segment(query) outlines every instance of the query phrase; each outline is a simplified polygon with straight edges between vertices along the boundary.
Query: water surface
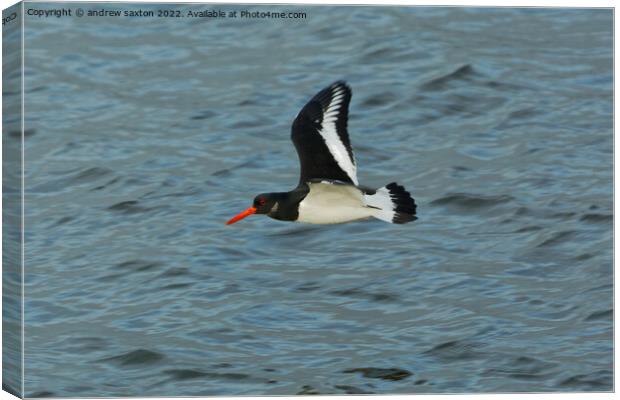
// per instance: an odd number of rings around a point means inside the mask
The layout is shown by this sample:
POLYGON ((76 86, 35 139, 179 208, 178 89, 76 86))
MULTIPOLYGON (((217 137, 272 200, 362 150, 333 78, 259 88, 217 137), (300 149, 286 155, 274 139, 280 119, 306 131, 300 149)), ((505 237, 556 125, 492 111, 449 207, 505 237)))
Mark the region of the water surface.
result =
MULTIPOLYGON (((306 20, 26 18, 26 143, 25 387, 27 396, 99 396, 280 395, 326 393, 432 393, 612 391, 612 10, 555 9, 265 6, 261 9, 306 11, 306 20), (349 126, 361 184, 378 187, 395 180, 409 189, 418 203, 419 221, 401 226, 374 220, 335 226, 297 225, 254 216, 229 227, 223 222, 250 205, 257 192, 290 190, 297 184, 298 162, 289 135, 291 121, 310 96, 337 79, 346 79, 353 89, 349 126)), ((217 6, 229 10, 259 7, 217 6)))

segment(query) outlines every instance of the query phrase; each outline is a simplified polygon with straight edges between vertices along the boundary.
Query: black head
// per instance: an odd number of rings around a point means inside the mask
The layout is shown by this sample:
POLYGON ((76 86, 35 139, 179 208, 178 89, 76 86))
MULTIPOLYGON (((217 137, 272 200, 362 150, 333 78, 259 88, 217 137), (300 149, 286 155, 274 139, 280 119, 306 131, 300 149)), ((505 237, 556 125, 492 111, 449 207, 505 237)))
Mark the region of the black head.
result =
POLYGON ((229 225, 238 221, 250 215, 255 214, 268 214, 277 210, 277 193, 264 193, 256 196, 251 207, 232 218, 225 224, 229 225))
POLYGON ((256 209, 255 214, 267 214, 272 211, 277 202, 275 194, 271 193, 264 193, 256 196, 253 202, 253 207, 256 209))

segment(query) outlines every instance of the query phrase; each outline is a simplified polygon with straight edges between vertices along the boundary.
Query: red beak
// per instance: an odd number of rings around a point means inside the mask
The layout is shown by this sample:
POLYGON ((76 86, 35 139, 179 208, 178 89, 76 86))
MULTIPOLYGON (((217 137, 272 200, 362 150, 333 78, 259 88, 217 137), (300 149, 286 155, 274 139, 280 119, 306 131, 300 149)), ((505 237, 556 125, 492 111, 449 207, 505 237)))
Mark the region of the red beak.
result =
POLYGON ((246 210, 240 213, 231 219, 227 222, 226 221, 226 225, 229 225, 234 223, 248 216, 256 213, 257 209, 255 207, 251 207, 246 210))

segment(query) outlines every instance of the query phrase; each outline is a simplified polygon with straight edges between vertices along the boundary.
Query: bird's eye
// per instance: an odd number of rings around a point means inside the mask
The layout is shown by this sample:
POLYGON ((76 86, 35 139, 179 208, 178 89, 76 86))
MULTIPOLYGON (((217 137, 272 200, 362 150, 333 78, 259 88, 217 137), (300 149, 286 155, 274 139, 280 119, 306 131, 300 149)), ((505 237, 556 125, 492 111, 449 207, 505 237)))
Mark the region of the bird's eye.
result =
POLYGON ((263 198, 259 198, 258 201, 258 205, 262 206, 266 204, 266 200, 263 198))

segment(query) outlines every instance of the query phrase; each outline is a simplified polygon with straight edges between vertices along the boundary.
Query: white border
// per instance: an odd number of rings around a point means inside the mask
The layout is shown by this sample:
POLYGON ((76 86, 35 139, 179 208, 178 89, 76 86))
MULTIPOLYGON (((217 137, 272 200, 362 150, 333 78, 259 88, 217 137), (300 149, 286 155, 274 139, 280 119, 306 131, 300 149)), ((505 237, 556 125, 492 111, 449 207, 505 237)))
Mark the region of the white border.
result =
MULTIPOLYGON (((610 0, 525 0, 518 1, 484 0, 471 1, 465 0, 449 0, 445 1, 435 0, 416 1, 408 0, 312 0, 308 1, 290 0, 272 0, 267 2, 259 0, 244 0, 236 3, 255 4, 297 4, 301 5, 318 4, 367 5, 467 6, 502 7, 556 7, 615 8, 614 2, 610 0)), ((469 400, 476 399, 504 400, 539 399, 561 400, 568 399, 611 399, 617 397, 612 393, 554 393, 550 394, 490 394, 454 395, 401 395, 363 396, 364 399, 412 400, 417 399, 434 399, 438 400, 457 399, 469 400)), ((24 169, 25 165, 24 136, 23 132, 25 107, 23 98, 24 82, 24 73, 23 69, 24 57, 22 57, 22 233, 22 288, 24 283, 24 188, 24 169)), ((615 190, 618 173, 618 161, 615 150, 616 115, 617 109, 615 99, 616 82, 615 78, 617 71, 615 60, 615 56, 617 48, 615 9, 614 12, 614 216, 618 215, 620 208, 615 201, 615 190)), ((153 0, 149 1, 139 0, 132 0, 127 3, 198 3, 229 4, 234 2, 222 0, 198 1, 194 0, 178 1, 153 0)), ((617 363, 615 345, 618 341, 618 331, 614 329, 614 388, 618 387, 618 375, 615 370, 617 363)), ((322 399, 338 400, 351 398, 351 396, 334 396, 312 396, 322 399)), ((614 328, 617 305, 615 301, 615 289, 618 283, 617 277, 614 272, 614 328)), ((18 2, 9 0, 0 0, 2 10, 18 2)), ((24 291, 22 290, 22 346, 24 343, 23 316, 24 308, 24 291)), ((22 347, 22 394, 24 392, 24 352, 22 347)), ((16 398, 6 392, 0 391, 0 400, 16 398)), ((618 243, 614 220, 614 251, 618 243)), ((69 0, 53 2, 78 3, 85 1, 69 0)), ((24 44, 24 24, 22 24, 22 52, 24 44)), ((242 397, 249 400, 262 399, 267 397, 242 397)), ((217 397, 217 399, 239 399, 239 397, 217 397)), ((285 399, 299 399, 300 397, 280 396, 285 399)), ((193 399, 196 397, 183 397, 182 399, 193 399)), ((31 0, 30 3, 45 1, 31 0)), ((0 140, 0 155, 2 150, 2 144, 0 140)), ((0 177, 2 172, 2 166, 0 162, 0 177)), ((0 208, 3 201, 0 196, 0 208)), ((139 400, 147 398, 131 398, 139 400)), ((107 2, 105 1, 89 1, 93 2, 107 2)), ((614 256, 614 271, 616 264, 614 256)), ((0 63, 2 56, 0 51, 0 63)), ((0 248, 0 260, 2 255, 0 248)), ((0 334, 0 345, 2 339, 0 334)), ((150 400, 159 398, 148 398, 150 400)))
MULTIPOLYGON (((25 396, 25 295, 24 291, 25 287, 25 132, 25 65, 25 18, 21 18, 21 43, 22 47, 21 80, 21 142, 21 206, 21 262, 21 328, 21 369, 22 373, 21 386, 21 395, 25 396)), ((22 17, 24 14, 24 2, 21 6, 22 17)))
MULTIPOLYGON (((305 1, 297 0, 245 0, 237 1, 215 0, 204 1, 194 0, 174 0, 170 1, 162 0, 131 0, 127 1, 113 0, 87 0, 83 1, 77 0, 26 0, 27 3, 146 3, 154 3, 185 4, 189 3, 204 4, 276 4, 323 5, 391 5, 414 6, 441 6, 474 7, 478 6, 487 7, 562 7, 585 8, 615 8, 613 0, 539 0, 522 0, 518 1, 506 0, 448 0, 444 1, 438 0, 425 0, 421 1, 411 0, 312 0, 305 1)), ((0 0, 3 9, 18 2, 9 0, 0 0)))

